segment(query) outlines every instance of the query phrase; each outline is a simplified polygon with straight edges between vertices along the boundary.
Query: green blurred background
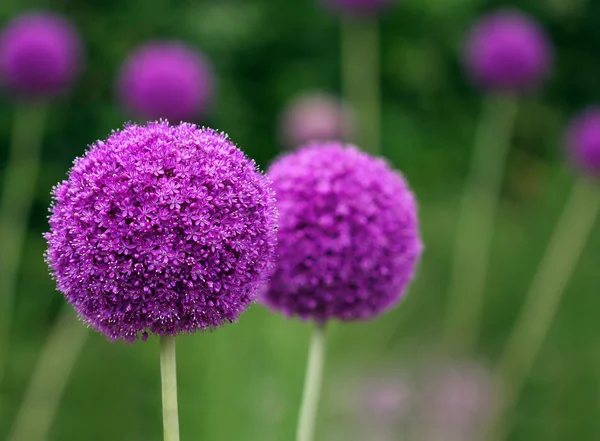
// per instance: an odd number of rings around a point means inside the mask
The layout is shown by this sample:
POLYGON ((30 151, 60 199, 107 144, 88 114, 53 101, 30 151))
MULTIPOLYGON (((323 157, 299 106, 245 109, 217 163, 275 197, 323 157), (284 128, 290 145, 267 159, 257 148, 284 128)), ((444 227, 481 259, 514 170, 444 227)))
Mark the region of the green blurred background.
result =
MULTIPOLYGON (((218 78, 217 102, 211 115, 204 123, 224 131, 264 168, 278 152, 277 124, 280 112, 292 96, 314 88, 340 94, 339 22, 311 0, 49 0, 43 1, 1 0, 0 24, 29 7, 51 9, 67 14, 79 27, 86 46, 86 68, 73 93, 53 104, 44 144, 44 159, 20 276, 9 364, 1 394, 0 440, 6 436, 44 341, 64 301, 55 290, 42 257, 51 187, 64 177, 74 157, 82 154, 87 145, 120 127, 127 118, 115 102, 114 79, 121 62, 131 49, 152 37, 180 38, 205 52, 215 65, 218 78)), ((401 306, 375 322, 332 326, 317 439, 324 440, 376 440, 382 424, 365 423, 358 390, 365 378, 416 378, 446 360, 441 335, 447 297, 451 249, 460 192, 467 169, 481 98, 462 74, 459 54, 463 32, 481 12, 506 3, 480 0, 406 0, 382 17, 382 151, 408 178, 420 201, 425 251, 419 275, 401 306)), ((477 363, 492 364, 500 353, 573 181, 560 152, 561 131, 568 117, 600 95, 600 3, 593 0, 519 0, 508 3, 534 15, 547 27, 556 47, 556 67, 550 83, 538 94, 523 100, 509 161, 494 245, 477 363)), ((292 440, 305 364, 309 327, 297 320, 287 321, 256 304, 235 324, 211 333, 179 338, 178 353, 182 440, 292 440)), ((598 273, 600 231, 597 226, 567 291, 561 309, 513 416, 511 441, 600 440, 600 367, 598 273)), ((157 339, 131 345, 107 342, 103 335, 92 334, 78 360, 50 435, 53 441, 158 441, 162 437, 157 339)), ((0 101, 0 172, 6 160, 14 104, 5 96, 0 101)), ((390 439, 405 440, 413 430, 400 423, 390 439)), ((409 381, 412 399, 420 394, 419 381, 409 381)), ((411 421, 428 418, 426 409, 411 421)))

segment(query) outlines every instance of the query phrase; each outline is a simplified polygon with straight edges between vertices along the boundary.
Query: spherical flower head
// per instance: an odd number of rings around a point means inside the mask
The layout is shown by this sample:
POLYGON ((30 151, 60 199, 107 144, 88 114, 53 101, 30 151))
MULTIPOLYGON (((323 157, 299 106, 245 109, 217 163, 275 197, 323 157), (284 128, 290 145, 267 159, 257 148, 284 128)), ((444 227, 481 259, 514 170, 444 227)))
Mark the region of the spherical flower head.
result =
POLYGON ((542 28, 532 19, 526 15, 516 10, 501 10, 484 17, 477 22, 468 34, 466 42, 465 59, 466 68, 474 81, 483 88, 493 91, 516 93, 524 92, 538 87, 549 74, 552 62, 552 50, 548 37, 542 28))
POLYGON ((111 339, 133 341, 141 332, 144 339, 151 333, 169 335, 213 328, 236 320, 255 298, 257 288, 263 285, 271 269, 276 241, 276 208, 270 182, 244 154, 223 134, 187 123, 175 126, 159 122, 141 126, 131 125, 92 146, 82 158, 76 160, 67 180, 56 186, 53 192, 46 258, 58 287, 85 322, 111 339))
POLYGON ((118 81, 118 90, 122 103, 131 114, 142 119, 154 119, 165 118, 174 123, 193 120, 204 115, 210 106, 213 97, 214 81, 212 69, 204 55, 179 42, 150 42, 135 50, 124 63, 118 81))
POLYGON ((314 92, 295 97, 283 113, 280 126, 280 137, 283 144, 289 149, 293 149, 314 141, 350 140, 354 132, 354 118, 352 113, 345 104, 333 96, 318 92, 314 92))
POLYGON ((417 210, 414 197, 402 176, 390 168, 384 160, 372 157, 352 146, 346 146, 339 143, 326 143, 310 146, 284 156, 273 164, 268 173, 276 193, 280 217, 276 268, 268 286, 260 293, 261 301, 285 314, 322 322, 333 318, 345 321, 371 319, 397 304, 414 274, 422 249, 418 228, 417 210))
POLYGON ((40 12, 24 13, 10 21, 0 34, 0 78, 4 86, 13 94, 30 98, 43 98, 55 95, 61 92, 74 81, 80 69, 81 55, 81 45, 79 37, 73 26, 64 18, 55 14, 40 12))
POLYGON ((389 6, 394 0, 322 0, 326 6, 338 11, 354 15, 372 15, 377 13, 389 6))
POLYGON ((590 175, 596 178, 600 177, 600 107, 593 107, 574 118, 568 127, 565 141, 567 152, 574 167, 578 170, 585 174, 590 175))

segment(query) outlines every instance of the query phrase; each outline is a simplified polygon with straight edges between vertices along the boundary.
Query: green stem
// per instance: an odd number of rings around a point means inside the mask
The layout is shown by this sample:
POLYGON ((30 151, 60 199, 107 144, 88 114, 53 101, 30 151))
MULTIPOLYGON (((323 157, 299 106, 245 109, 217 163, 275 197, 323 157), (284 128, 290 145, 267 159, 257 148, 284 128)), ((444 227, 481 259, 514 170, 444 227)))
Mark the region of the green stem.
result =
POLYGON ((42 138, 46 112, 45 106, 40 103, 24 103, 19 106, 16 111, 8 162, 4 177, 0 199, 0 241, 2 248, 0 255, 0 384, 2 381, 7 360, 17 275, 21 259, 21 255, 34 193, 40 162, 42 138))
POLYGON ((513 99, 498 96, 488 98, 484 104, 480 125, 477 132, 469 175, 467 179, 457 225, 450 289, 446 334, 459 349, 470 352, 475 344, 480 325, 483 303, 483 297, 488 269, 495 219, 498 207, 506 160, 518 107, 513 99))
POLYGON ((342 64, 341 69, 343 94, 346 101, 354 112, 357 119, 358 133, 358 145, 371 154, 377 155, 380 151, 380 115, 381 107, 380 84, 380 74, 379 31, 377 19, 362 19, 354 17, 343 17, 341 24, 341 56, 342 64))
POLYGON ((563 294, 582 253, 600 210, 600 192, 596 186, 583 180, 576 183, 533 281, 517 322, 508 340, 506 348, 498 364, 498 375, 502 386, 498 419, 494 428, 496 432, 494 439, 502 440, 506 435, 506 428, 501 426, 503 418, 513 407, 539 353, 556 313, 563 294))
POLYGON ((313 441, 315 429, 318 405, 321 386, 325 354, 325 328, 321 325, 316 325, 311 340, 305 380, 296 438, 297 441, 313 441))
POLYGON ((57 411, 70 375, 88 334, 88 329, 80 323, 68 305, 58 318, 45 344, 33 373, 22 403, 12 427, 8 441, 44 441, 48 439, 48 434, 57 411))
POLYGON ((160 357, 162 388, 163 419, 164 441, 179 441, 179 426, 178 415, 177 392, 176 365, 176 349, 174 336, 164 336, 160 338, 160 357))

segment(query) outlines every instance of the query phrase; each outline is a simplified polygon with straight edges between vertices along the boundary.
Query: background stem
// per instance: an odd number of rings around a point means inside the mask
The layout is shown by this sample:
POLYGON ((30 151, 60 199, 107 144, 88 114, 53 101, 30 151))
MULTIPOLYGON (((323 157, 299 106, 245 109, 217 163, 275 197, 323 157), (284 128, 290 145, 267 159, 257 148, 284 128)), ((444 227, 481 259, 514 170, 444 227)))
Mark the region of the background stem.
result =
POLYGON ((471 351, 475 343, 482 315, 483 297, 487 275, 496 214, 498 209, 501 187, 515 119, 517 114, 517 103, 509 97, 491 96, 484 102, 480 124, 477 131, 472 159, 458 219, 453 256, 446 335, 452 340, 450 344, 464 351, 471 351))
POLYGON ((44 441, 48 439, 48 434, 57 411, 69 378, 78 356, 87 338, 88 330, 77 318, 70 305, 66 305, 63 311, 57 319, 49 337, 41 353, 22 403, 15 420, 8 441, 44 441))
POLYGON ((178 415, 177 392, 176 363, 176 349, 174 336, 164 336, 160 338, 160 358, 162 389, 163 417, 164 441, 179 441, 179 426, 178 415))
POLYGON ((46 112, 45 104, 28 102, 19 104, 16 110, 8 162, 3 179, 0 201, 0 242, 2 249, 0 256, 0 384, 3 379, 7 358, 17 277, 21 259, 22 250, 27 231, 28 223, 41 157, 42 138, 46 112))
POLYGON ((506 348, 498 364, 498 373, 501 386, 500 404, 494 439, 501 440, 506 436, 506 427, 501 425, 503 419, 515 404, 518 396, 540 350, 556 313, 567 284, 573 273, 597 218, 600 207, 600 190, 591 183, 580 181, 576 183, 533 281, 520 315, 508 341, 506 348))
POLYGON ((325 331, 324 326, 317 324, 314 329, 310 344, 308 360, 302 400, 297 431, 297 441, 312 441, 314 436, 321 385, 324 364, 325 352, 325 331))
POLYGON ((360 18, 350 16, 341 18, 341 54, 342 64, 341 69, 343 94, 345 100, 356 116, 358 136, 357 144, 366 152, 376 155, 380 152, 380 114, 381 110, 380 83, 380 57, 379 26, 376 18, 360 18))

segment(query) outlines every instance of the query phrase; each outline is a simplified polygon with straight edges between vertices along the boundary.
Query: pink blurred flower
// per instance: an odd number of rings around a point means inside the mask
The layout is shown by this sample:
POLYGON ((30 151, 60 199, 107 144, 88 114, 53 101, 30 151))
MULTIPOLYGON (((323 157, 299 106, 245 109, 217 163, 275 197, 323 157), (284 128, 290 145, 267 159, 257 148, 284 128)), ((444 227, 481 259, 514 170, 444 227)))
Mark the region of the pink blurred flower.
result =
POLYGON ((354 117, 351 111, 343 102, 331 95, 319 92, 311 92, 299 96, 293 99, 282 114, 280 125, 280 140, 289 149, 297 148, 312 141, 351 141, 355 130, 355 124, 354 117))
POLYGON ((480 441, 494 411, 496 399, 496 391, 491 372, 481 365, 469 362, 470 363, 454 363, 438 365, 424 376, 419 409, 421 431, 424 431, 424 439, 428 441, 480 441))

